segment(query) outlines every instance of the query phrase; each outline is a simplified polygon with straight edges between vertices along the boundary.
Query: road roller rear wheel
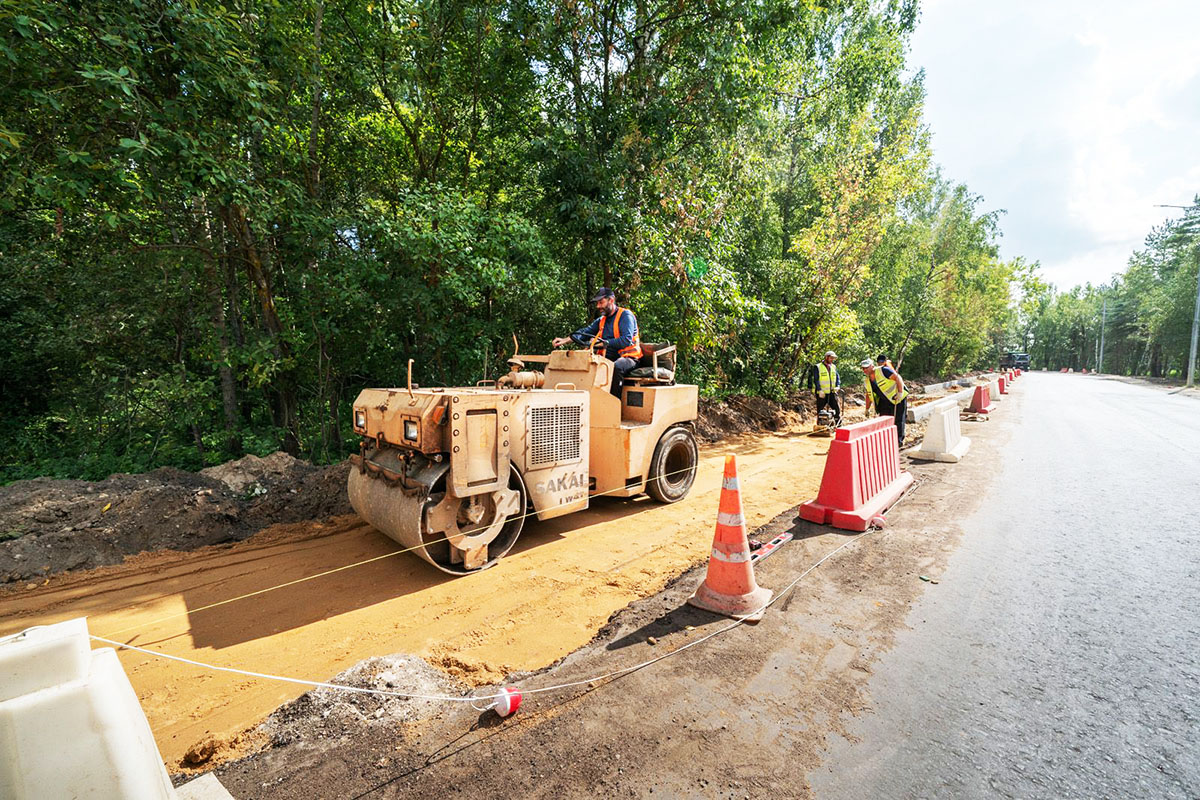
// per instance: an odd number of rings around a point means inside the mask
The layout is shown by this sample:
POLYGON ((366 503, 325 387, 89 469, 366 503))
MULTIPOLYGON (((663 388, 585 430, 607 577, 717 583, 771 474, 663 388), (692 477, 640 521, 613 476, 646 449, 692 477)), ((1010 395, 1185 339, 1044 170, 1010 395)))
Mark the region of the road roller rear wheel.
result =
POLYGON ((646 491, 659 502, 672 503, 684 499, 694 482, 698 461, 698 447, 692 431, 685 427, 674 427, 667 430, 658 442, 652 459, 646 491))

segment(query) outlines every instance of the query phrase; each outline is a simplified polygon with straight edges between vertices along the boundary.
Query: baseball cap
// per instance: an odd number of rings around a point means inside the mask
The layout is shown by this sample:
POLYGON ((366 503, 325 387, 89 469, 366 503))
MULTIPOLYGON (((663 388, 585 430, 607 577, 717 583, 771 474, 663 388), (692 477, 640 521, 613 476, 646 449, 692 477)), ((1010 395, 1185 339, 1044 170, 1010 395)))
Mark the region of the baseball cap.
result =
POLYGON ((825 353, 826 358, 831 356, 836 359, 837 357, 836 353, 834 351, 830 350, 825 353))
POLYGON ((860 368, 865 368, 872 367, 876 364, 869 359, 865 359, 860 362, 860 368))
POLYGON ((612 289, 605 287, 601 287, 592 298, 591 302, 597 302, 604 298, 615 297, 615 293, 612 289))

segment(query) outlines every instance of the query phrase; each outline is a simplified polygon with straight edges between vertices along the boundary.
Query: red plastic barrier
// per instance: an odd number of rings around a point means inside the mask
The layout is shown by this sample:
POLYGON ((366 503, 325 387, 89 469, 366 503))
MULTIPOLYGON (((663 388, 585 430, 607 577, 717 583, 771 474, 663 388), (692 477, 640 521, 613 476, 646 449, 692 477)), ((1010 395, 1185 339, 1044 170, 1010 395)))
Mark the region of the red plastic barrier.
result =
POLYGON ((1060 371, 1060 373, 1066 374, 1068 372, 1068 368, 1061 368, 1060 371))
POLYGON ((999 390, 1000 394, 1008 394, 1008 379, 1003 375, 998 378, 998 382, 999 390))
POLYGON ((1017 368, 1015 371, 1015 377, 1019 377, 1023 374, 1021 369, 1017 368))
POLYGON ((799 512, 802 519, 821 524, 831 524, 837 528, 863 532, 872 524, 882 524, 884 511, 898 499, 913 481, 912 474, 900 471, 898 442, 894 419, 890 417, 879 417, 837 429, 827 455, 821 487, 817 499, 802 504, 799 512))
POLYGON ((990 388, 987 386, 976 386, 968 411, 985 414, 990 413, 995 407, 991 400, 990 393, 990 388))

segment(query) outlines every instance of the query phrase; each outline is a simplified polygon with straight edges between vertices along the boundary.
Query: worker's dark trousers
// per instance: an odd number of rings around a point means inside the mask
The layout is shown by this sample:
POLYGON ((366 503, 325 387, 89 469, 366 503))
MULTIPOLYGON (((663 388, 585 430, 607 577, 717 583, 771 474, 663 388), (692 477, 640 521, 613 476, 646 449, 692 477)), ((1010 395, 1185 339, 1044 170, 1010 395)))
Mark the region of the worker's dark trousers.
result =
POLYGON ((629 357, 620 357, 613 360, 613 376, 610 388, 612 394, 618 398, 622 397, 622 388, 625 376, 636 367, 637 361, 629 357))
POLYGON ((841 417, 840 408, 837 399, 836 392, 828 392, 824 398, 816 396, 816 411, 818 415, 824 407, 829 406, 833 411, 836 420, 840 421, 841 417))
POLYGON ((889 403, 877 404, 876 407, 879 416, 893 416, 894 418, 897 431, 899 448, 903 448, 907 411, 907 397, 899 402, 899 404, 894 406, 889 403))

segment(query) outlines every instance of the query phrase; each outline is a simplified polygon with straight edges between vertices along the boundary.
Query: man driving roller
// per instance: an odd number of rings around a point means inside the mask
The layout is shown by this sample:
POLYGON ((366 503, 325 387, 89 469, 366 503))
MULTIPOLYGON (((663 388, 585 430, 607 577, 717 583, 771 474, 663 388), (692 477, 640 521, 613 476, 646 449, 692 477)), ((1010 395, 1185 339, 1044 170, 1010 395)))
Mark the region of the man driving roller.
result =
POLYGON ((554 338, 552 344, 557 348, 573 341, 582 346, 588 346, 592 343, 603 344, 606 356, 613 364, 612 394, 619 398, 625 376, 635 368, 642 355, 637 321, 633 312, 627 308, 622 308, 617 305, 615 292, 608 288, 601 288, 592 299, 601 315, 569 336, 554 338))

